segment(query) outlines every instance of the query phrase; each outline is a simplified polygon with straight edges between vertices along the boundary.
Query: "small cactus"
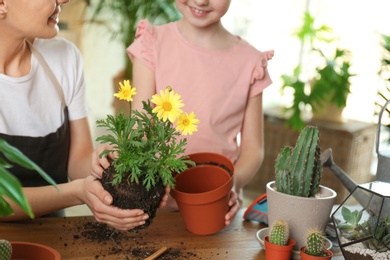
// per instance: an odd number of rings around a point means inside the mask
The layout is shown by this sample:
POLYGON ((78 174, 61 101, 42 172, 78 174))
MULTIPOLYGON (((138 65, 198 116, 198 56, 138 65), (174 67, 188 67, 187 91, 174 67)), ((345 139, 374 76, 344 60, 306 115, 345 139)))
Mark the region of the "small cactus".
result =
POLYGON ((305 251, 305 253, 313 256, 327 256, 327 254, 324 249, 325 245, 325 239, 322 232, 318 229, 309 229, 306 237, 306 241, 307 245, 305 251))
POLYGON ((297 196, 306 197, 312 197, 318 192, 321 178, 322 176, 322 166, 320 158, 319 135, 318 127, 313 126, 306 126, 301 132, 299 136, 295 147, 283 147, 277 157, 275 167, 276 181, 275 181, 277 190, 284 193, 297 196))
POLYGON ((6 240, 0 240, 0 260, 9 260, 11 259, 12 251, 12 246, 10 242, 6 240))
POLYGON ((280 245, 282 246, 287 245, 288 240, 289 236, 289 228, 287 222, 286 222, 283 220, 277 220, 271 227, 270 229, 269 242, 273 244, 280 245))

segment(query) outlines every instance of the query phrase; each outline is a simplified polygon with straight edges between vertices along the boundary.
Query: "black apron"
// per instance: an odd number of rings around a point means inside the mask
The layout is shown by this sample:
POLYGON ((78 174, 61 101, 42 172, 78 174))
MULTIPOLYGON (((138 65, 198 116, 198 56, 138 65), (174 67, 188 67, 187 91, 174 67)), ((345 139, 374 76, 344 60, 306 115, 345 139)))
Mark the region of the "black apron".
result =
MULTIPOLYGON (((58 184, 68 182, 67 166, 68 162, 70 145, 70 132, 68 116, 68 111, 66 105, 62 88, 58 81, 42 56, 29 42, 28 44, 32 52, 43 68, 56 89, 61 101, 65 117, 64 122, 56 131, 45 136, 40 137, 13 136, 0 133, 0 138, 2 138, 10 144, 19 149, 21 152, 38 165, 58 184)), ((24 187, 31 187, 46 186, 49 184, 35 171, 26 169, 18 165, 15 165, 8 170, 17 177, 24 187)), ((51 216, 60 216, 64 215, 62 210, 58 212, 50 215, 51 216)), ((2 154, 0 152, 0 157, 4 158, 2 154)), ((37 100, 37 102, 42 102, 41 100, 37 100)))

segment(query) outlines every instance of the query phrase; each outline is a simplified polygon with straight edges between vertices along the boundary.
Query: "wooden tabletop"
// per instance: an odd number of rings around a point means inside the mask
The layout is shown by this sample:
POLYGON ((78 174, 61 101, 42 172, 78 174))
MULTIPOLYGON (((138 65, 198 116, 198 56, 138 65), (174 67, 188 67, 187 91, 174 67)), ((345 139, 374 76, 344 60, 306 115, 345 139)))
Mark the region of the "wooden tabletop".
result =
POLYGON ((92 216, 56 218, 40 218, 32 221, 13 223, 0 223, 0 238, 12 241, 22 241, 40 243, 54 248, 62 255, 62 259, 144 259, 165 245, 169 249, 157 259, 161 260, 168 259, 244 259, 250 260, 255 259, 265 259, 264 252, 260 247, 255 237, 255 232, 265 225, 243 220, 242 216, 245 210, 241 209, 231 224, 216 234, 205 236, 195 235, 186 230, 179 213, 158 212, 152 224, 147 229, 136 231, 116 231, 96 222, 92 216))

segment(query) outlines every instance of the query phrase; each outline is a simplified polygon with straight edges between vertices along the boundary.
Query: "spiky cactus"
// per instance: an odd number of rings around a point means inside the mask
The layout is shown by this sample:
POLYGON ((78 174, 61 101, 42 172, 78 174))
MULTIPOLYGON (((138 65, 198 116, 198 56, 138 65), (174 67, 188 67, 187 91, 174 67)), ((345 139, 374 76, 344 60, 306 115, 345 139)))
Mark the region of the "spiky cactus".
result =
POLYGON ((0 260, 9 260, 11 259, 12 251, 12 246, 10 242, 6 240, 0 240, 0 260))
POLYGON ((324 249, 325 241, 322 231, 321 231, 317 229, 309 229, 306 237, 306 241, 307 245, 306 246, 305 253, 314 256, 327 256, 327 254, 324 249))
POLYGON ((280 245, 282 246, 287 245, 288 240, 289 236, 289 228, 287 222, 286 222, 283 220, 277 220, 270 228, 269 242, 273 244, 280 245))
POLYGON ((277 190, 284 193, 297 196, 306 197, 314 196, 318 192, 321 178, 322 176, 322 166, 320 158, 319 135, 318 127, 312 126, 306 126, 301 132, 294 148, 290 147, 286 147, 282 148, 276 159, 275 169, 277 190))

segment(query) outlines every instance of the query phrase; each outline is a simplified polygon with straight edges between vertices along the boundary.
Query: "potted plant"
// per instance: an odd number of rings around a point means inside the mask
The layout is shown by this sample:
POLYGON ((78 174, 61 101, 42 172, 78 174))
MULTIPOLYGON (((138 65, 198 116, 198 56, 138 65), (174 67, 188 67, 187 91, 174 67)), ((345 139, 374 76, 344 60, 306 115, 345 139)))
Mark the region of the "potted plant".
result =
POLYGON ((301 51, 301 57, 298 64, 291 74, 284 74, 281 77, 283 83, 281 88, 282 94, 293 90, 292 104, 283 110, 288 116, 286 124, 294 129, 299 131, 303 129, 305 125, 302 114, 309 106, 314 115, 334 121, 341 120, 342 109, 346 106, 347 99, 350 92, 350 78, 354 75, 349 72, 351 64, 350 52, 333 45, 330 45, 336 41, 331 28, 325 25, 317 25, 315 19, 309 12, 305 12, 304 17, 304 22, 295 35, 299 40, 303 49, 307 50, 307 57, 303 61, 303 54, 301 51), (330 53, 323 50, 330 47, 334 47, 330 53), (330 107, 334 110, 329 111, 330 107))
POLYGON ((294 247, 296 243, 293 239, 289 238, 289 227, 287 221, 281 220, 278 220, 270 226, 269 236, 266 236, 264 240, 265 246, 265 256, 267 260, 272 260, 276 259, 283 260, 289 260, 291 256, 294 247))
POLYGON ((99 156, 106 156, 110 153, 114 153, 118 156, 112 161, 110 166, 103 172, 103 176, 100 181, 105 189, 113 195, 113 205, 125 209, 143 209, 150 217, 141 228, 145 228, 150 225, 162 198, 167 184, 174 190, 175 184, 174 175, 186 170, 188 166, 195 164, 184 155, 186 140, 180 136, 195 133, 199 122, 192 111, 189 115, 181 110, 184 105, 179 94, 169 87, 152 97, 151 100, 143 101, 143 107, 141 111, 131 109, 132 98, 136 93, 136 89, 131 86, 129 80, 125 80, 120 86, 119 92, 114 94, 119 99, 128 101, 130 109, 130 114, 126 116, 123 112, 113 115, 108 115, 106 119, 98 120, 96 126, 106 128, 110 133, 98 137, 97 141, 110 144, 111 148, 102 152, 99 156), (154 109, 151 103, 155 104, 154 109))
POLYGON ((390 183, 378 181, 375 182, 358 185, 332 215, 333 222, 335 227, 337 238, 339 242, 341 250, 345 259, 389 259, 390 253, 390 196, 389 192, 390 187, 390 183))
POLYGON ((313 260, 328 259, 328 260, 332 258, 333 254, 331 251, 325 248, 325 238, 321 230, 320 230, 313 228, 314 229, 309 229, 306 236, 306 245, 300 248, 300 255, 302 260, 313 260))
POLYGON ((298 251, 305 243, 304 237, 309 227, 317 227, 324 232, 336 196, 336 192, 324 186, 320 185, 322 174, 322 165, 320 159, 319 134, 318 128, 314 126, 306 126, 301 132, 296 143, 295 147, 286 147, 282 148, 276 159, 275 168, 275 180, 267 183, 266 189, 268 204, 268 222, 272 223, 279 219, 283 219, 290 225, 290 237, 296 241, 295 251, 298 251))
MULTIPOLYGON (((2 155, 0 158, 0 216, 7 216, 12 214, 13 210, 4 197, 7 197, 18 205, 30 218, 34 218, 34 214, 23 192, 21 184, 18 179, 11 174, 7 169, 12 167, 11 163, 17 164, 28 169, 36 170, 46 181, 57 188, 56 184, 53 179, 49 176, 37 165, 16 148, 12 146, 2 139, 0 139, 0 152, 2 155)), ((30 250, 38 250, 44 245, 35 244, 30 246, 28 250, 25 248, 20 248, 21 242, 10 242, 6 240, 0 240, 0 259, 4 259, 6 260, 19 256, 18 254, 22 252, 27 252, 34 255, 34 251, 30 250)), ((45 248, 51 250, 60 256, 56 251, 47 247, 45 248)))

